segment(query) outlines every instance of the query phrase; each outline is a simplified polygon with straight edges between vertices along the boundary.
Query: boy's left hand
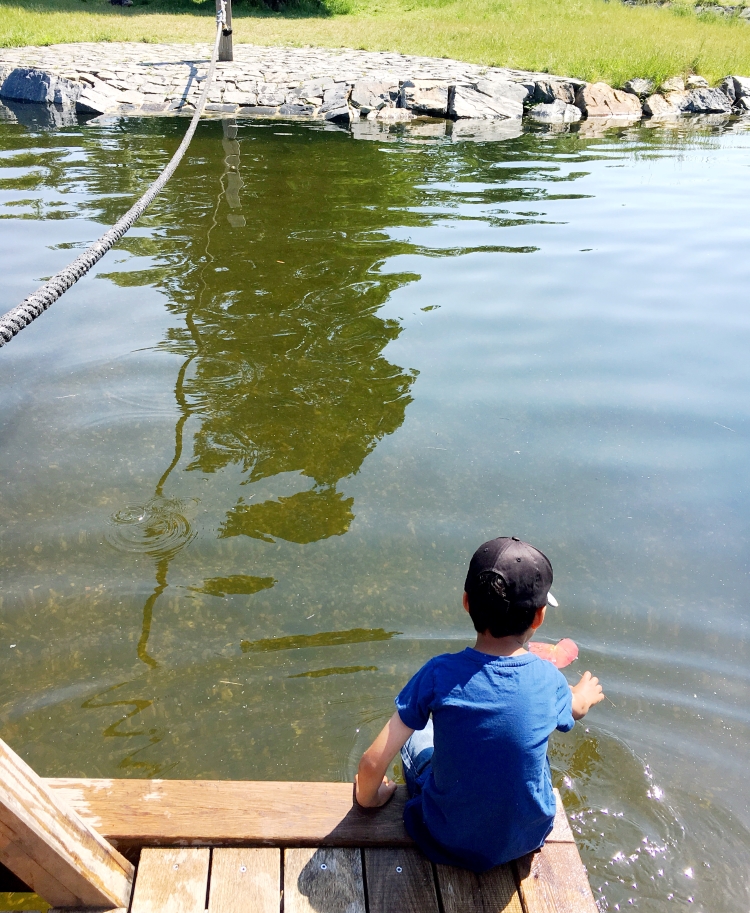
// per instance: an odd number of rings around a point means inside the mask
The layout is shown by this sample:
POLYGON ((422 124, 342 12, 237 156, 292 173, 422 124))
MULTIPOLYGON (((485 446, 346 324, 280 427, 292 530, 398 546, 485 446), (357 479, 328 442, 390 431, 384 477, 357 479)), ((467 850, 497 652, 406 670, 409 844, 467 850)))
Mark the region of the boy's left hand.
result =
POLYGON ((355 796, 358 804, 363 807, 370 808, 382 807, 391 799, 397 788, 396 783, 384 776, 382 781, 379 785, 375 794, 371 796, 365 796, 360 792, 359 775, 355 775, 355 796))

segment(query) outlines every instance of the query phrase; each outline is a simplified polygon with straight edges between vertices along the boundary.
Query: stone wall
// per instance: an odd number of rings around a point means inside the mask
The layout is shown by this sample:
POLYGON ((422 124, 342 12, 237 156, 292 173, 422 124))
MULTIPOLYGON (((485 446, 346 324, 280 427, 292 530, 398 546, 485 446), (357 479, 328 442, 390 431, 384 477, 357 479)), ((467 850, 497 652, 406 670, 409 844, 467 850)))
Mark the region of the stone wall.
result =
MULTIPOLYGON (((235 61, 218 64, 206 110, 220 115, 311 119, 355 126, 363 122, 382 125, 436 118, 467 125, 456 133, 478 132, 483 122, 509 130, 525 116, 541 122, 564 124, 586 119, 636 120, 644 116, 661 119, 676 118, 689 114, 725 114, 750 112, 750 79, 729 75, 717 89, 700 77, 669 80, 657 90, 647 79, 632 79, 619 91, 603 83, 590 84, 574 78, 495 67, 488 68, 451 60, 407 56, 393 53, 305 48, 272 48, 241 45, 235 47, 235 61)), ((53 124, 71 118, 109 114, 191 114, 195 109, 208 68, 209 46, 100 43, 0 50, 0 99, 18 115, 20 104, 45 105, 53 124)))

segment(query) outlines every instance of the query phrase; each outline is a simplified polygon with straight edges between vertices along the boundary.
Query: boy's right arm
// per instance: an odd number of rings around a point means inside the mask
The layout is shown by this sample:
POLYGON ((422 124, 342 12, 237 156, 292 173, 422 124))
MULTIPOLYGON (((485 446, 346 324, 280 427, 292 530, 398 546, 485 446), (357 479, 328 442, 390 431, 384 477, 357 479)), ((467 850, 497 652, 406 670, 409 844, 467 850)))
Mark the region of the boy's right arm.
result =
POLYGON ((603 689, 597 678, 592 676, 590 672, 586 671, 579 682, 575 686, 571 686, 572 698, 572 715, 575 721, 583 718, 591 707, 604 699, 603 689))
POLYGON ((362 757, 355 779, 355 795, 358 804, 364 807, 378 807, 384 805, 391 797, 396 789, 396 784, 384 777, 391 762, 414 731, 403 723, 397 711, 389 721, 362 757))

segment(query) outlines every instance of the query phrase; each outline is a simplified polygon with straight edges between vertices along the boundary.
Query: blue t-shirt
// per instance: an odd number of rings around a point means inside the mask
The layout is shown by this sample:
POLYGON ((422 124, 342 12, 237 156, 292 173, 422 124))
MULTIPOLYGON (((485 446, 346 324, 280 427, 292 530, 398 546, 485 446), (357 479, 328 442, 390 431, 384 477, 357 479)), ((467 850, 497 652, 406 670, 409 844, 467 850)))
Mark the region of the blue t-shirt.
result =
POLYGON ((440 655, 425 663, 396 698, 396 707, 403 724, 418 731, 424 728, 432 714, 434 729, 434 751, 430 772, 421 793, 408 801, 403 812, 406 829, 421 849, 434 862, 461 866, 479 872, 519 857, 540 847, 552 828, 556 807, 547 755, 547 741, 553 730, 569 731, 574 725, 571 691, 562 673, 550 663, 532 654, 510 657, 496 657, 468 648, 461 653, 440 655))

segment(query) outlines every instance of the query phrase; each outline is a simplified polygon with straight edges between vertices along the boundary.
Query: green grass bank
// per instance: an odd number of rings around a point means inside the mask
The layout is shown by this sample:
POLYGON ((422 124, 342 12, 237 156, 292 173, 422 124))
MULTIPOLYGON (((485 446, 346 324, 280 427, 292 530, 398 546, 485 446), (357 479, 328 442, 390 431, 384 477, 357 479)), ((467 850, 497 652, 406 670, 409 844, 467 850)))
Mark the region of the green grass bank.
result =
MULTIPOLYGON (((234 0, 235 42, 271 45, 346 47, 455 58, 485 65, 509 66, 604 81, 616 86, 634 76, 647 76, 659 81, 668 76, 696 72, 714 83, 729 73, 750 75, 750 21, 694 11, 692 0, 676 0, 670 7, 651 4, 628 6, 616 0, 300 0, 276 13, 253 4, 253 0, 234 0)), ((213 35, 214 0, 136 0, 131 8, 113 7, 105 0, 36 0, 32 3, 0 0, 0 46, 42 45, 79 41, 138 41, 164 43, 208 41, 213 35)))

